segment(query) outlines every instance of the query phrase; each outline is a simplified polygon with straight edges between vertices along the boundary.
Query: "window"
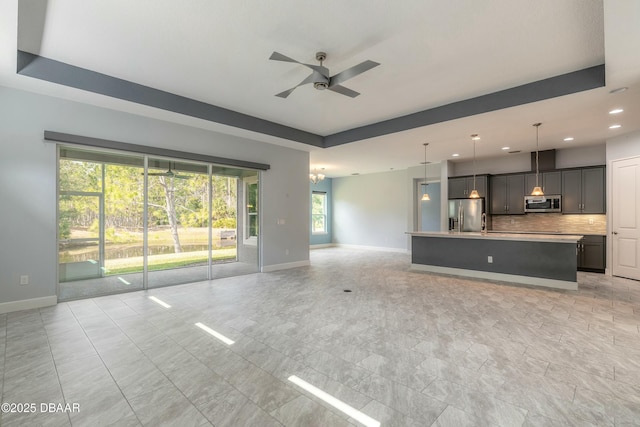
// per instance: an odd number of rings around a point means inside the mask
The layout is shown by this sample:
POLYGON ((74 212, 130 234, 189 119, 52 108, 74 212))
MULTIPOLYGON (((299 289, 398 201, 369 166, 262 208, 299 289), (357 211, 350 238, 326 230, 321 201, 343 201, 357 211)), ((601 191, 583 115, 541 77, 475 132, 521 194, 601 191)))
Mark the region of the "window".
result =
POLYGON ((247 226, 245 238, 248 239, 257 238, 259 230, 258 219, 258 187, 257 176, 256 178, 247 180, 246 189, 246 195, 247 207, 246 211, 247 217, 247 226))
POLYGON ((312 234, 327 234, 327 196, 326 192, 318 192, 314 191, 312 194, 312 234))

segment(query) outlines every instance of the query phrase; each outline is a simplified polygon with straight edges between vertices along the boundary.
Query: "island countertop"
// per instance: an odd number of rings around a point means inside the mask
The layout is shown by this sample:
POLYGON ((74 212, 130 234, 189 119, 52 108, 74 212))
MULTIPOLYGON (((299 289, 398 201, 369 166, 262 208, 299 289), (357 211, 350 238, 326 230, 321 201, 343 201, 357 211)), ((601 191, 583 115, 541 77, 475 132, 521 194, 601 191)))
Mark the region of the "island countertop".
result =
POLYGON ((542 242, 567 243, 576 244, 579 240, 583 238, 583 235, 543 234, 510 233, 490 232, 485 233, 475 232, 464 232, 448 231, 440 232, 436 231, 434 232, 408 232, 411 236, 434 237, 446 238, 469 239, 502 240, 506 240, 528 242, 542 242))
POLYGON ((570 290, 577 290, 577 243, 583 236, 577 235, 492 233, 466 232, 411 232, 411 269, 473 277, 528 285, 549 287, 570 290))

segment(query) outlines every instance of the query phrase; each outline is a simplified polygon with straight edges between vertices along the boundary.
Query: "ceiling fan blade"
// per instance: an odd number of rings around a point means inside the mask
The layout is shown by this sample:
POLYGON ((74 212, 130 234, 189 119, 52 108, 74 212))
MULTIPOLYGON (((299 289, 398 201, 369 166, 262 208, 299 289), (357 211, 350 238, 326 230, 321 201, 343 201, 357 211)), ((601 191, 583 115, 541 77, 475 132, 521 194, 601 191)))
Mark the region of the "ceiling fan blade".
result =
POLYGON ((340 94, 348 96, 352 98, 354 98, 361 94, 360 93, 352 90, 340 85, 335 85, 333 86, 329 86, 327 89, 340 94))
POLYGON ((374 61, 368 60, 361 63, 341 72, 330 78, 330 82, 329 86, 330 88, 334 86, 339 85, 345 81, 373 68, 381 64, 374 61))
POLYGON ((274 51, 270 57, 269 58, 270 60, 274 60, 288 62, 299 63, 299 61, 297 61, 284 55, 274 51))
POLYGON ((286 98, 293 92, 293 90, 300 86, 310 83, 313 81, 313 73, 310 75, 297 85, 290 89, 277 94, 276 95, 277 97, 286 98))
POLYGON ((269 59, 278 61, 289 62, 298 64, 303 65, 315 71, 319 72, 326 77, 329 78, 329 71, 326 67, 310 64, 303 63, 288 57, 280 53, 274 51, 269 59))

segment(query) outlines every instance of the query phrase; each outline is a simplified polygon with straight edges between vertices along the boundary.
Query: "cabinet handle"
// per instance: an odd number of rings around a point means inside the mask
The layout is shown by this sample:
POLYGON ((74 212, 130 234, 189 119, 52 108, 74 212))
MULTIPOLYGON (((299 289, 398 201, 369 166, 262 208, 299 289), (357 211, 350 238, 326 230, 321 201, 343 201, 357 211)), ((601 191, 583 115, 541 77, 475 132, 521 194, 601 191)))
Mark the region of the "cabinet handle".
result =
POLYGON ((613 234, 616 235, 619 233, 617 231, 613 231, 613 234))

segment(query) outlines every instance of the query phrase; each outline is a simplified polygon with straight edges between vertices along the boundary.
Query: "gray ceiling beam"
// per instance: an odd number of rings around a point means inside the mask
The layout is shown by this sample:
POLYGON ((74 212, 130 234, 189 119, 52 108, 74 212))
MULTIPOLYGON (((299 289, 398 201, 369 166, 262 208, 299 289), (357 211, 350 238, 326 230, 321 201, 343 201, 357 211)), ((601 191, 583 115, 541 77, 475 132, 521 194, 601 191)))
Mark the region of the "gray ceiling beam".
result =
POLYGON ((480 114, 597 88, 605 86, 605 68, 603 64, 564 74, 493 93, 461 101, 329 135, 323 136, 301 130, 153 88, 67 64, 27 52, 18 50, 18 70, 19 74, 161 109, 247 130, 319 147, 326 148, 480 114))
POLYGON ((323 147, 323 140, 322 136, 220 107, 139 84, 57 61, 27 52, 18 50, 18 74, 35 78, 128 101, 226 125, 319 147, 323 147))
POLYGON ((434 124, 507 108, 557 97, 605 86, 605 67, 604 64, 591 67, 493 93, 445 105, 403 116, 325 136, 324 141, 325 148, 385 135, 434 124))

